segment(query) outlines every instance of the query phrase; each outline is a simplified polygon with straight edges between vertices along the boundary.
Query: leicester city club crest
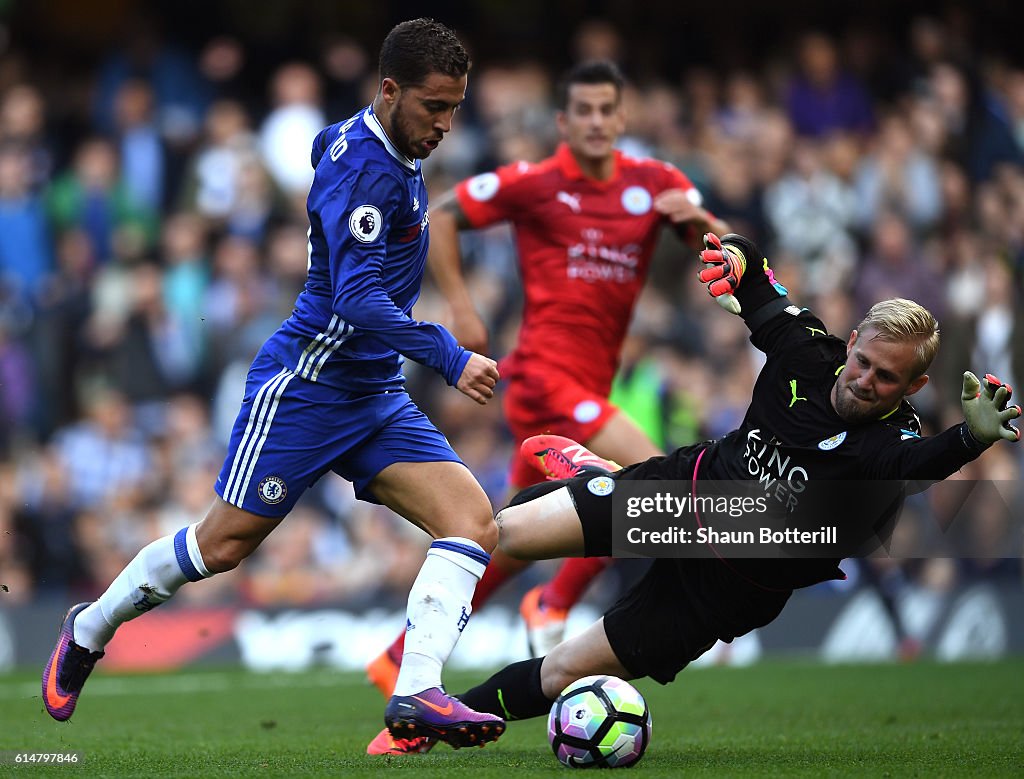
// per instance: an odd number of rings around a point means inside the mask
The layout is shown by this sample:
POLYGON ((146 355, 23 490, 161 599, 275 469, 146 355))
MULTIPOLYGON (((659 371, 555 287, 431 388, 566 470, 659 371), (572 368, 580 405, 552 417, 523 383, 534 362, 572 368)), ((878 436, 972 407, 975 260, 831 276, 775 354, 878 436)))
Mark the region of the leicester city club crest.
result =
POLYGON ((467 191, 470 197, 481 202, 489 200, 498 192, 500 185, 500 179, 497 174, 491 172, 478 175, 470 179, 467 185, 467 191))
POLYGON ((834 449, 843 443, 847 435, 846 430, 840 433, 823 440, 818 444, 818 448, 823 451, 828 451, 834 449))
POLYGON ((615 481, 608 476, 602 475, 591 479, 587 484, 587 489, 596 496, 601 497, 611 494, 615 488, 615 481))
POLYGON ((637 186, 632 186, 625 189, 622 194, 621 202, 624 209, 629 213, 635 216, 639 216, 648 212, 651 208, 653 200, 651 195, 645 187, 637 186))

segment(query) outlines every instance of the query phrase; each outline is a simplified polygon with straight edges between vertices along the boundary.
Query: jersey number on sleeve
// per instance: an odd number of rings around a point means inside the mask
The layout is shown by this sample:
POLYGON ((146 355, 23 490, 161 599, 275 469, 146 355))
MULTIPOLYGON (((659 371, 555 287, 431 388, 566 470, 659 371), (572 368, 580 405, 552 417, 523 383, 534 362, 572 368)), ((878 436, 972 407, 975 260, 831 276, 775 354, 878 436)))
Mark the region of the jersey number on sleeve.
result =
POLYGON ((339 136, 332 144, 329 150, 330 157, 332 161, 336 161, 347 149, 348 145, 346 135, 347 131, 352 127, 359 117, 358 113, 357 115, 351 118, 342 125, 339 130, 339 136))

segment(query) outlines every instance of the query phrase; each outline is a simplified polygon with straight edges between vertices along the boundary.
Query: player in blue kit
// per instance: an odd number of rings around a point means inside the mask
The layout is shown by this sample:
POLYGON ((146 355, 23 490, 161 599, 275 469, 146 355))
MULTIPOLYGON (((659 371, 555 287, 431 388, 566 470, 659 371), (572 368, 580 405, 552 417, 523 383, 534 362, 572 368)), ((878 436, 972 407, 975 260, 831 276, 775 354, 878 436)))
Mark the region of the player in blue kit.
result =
POLYGON ((43 677, 43 705, 56 720, 70 718, 87 677, 119 625, 168 600, 182 584, 235 568, 279 524, 305 490, 330 470, 353 482, 358 498, 387 505, 435 538, 409 595, 406 648, 395 693, 385 708, 385 724, 396 737, 432 736, 458 747, 494 741, 505 729, 501 717, 475 712, 444 692, 440 672, 469 618, 471 598, 498 538, 487 496, 442 435, 408 397, 400 367, 405 356, 430 367, 481 405, 490 399, 499 376, 494 361, 466 350, 439 324, 415 321, 410 315, 420 291, 428 247, 427 193, 419 166, 450 129, 454 113, 464 99, 470 60, 450 29, 427 18, 400 23, 387 35, 380 52, 380 89, 372 105, 346 121, 324 129, 313 142, 312 159, 315 175, 309 197, 309 275, 290 318, 269 338, 253 362, 227 456, 216 485, 217 499, 204 520, 147 545, 95 602, 77 605, 68 612, 43 677))

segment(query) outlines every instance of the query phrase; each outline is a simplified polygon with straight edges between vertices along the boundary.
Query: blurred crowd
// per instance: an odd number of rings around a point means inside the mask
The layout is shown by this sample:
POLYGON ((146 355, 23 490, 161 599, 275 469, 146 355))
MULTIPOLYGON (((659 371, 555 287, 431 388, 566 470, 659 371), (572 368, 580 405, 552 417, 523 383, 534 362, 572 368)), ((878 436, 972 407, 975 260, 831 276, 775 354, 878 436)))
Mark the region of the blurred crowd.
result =
MULTIPOLYGON (((30 51, 11 46, 0 61, 0 557, 1 605, 50 595, 81 600, 97 595, 143 544, 201 518, 209 504, 250 359, 286 316, 305 278, 309 146, 317 130, 368 105, 376 89, 375 41, 336 36, 302 58, 271 63, 271 78, 256 84, 246 74, 252 55, 240 38, 220 34, 196 48, 177 45, 154 29, 139 30, 84 77, 43 79, 30 51)), ((959 399, 962 370, 994 373, 1015 386, 1024 379, 1021 285, 1024 278, 1024 72, 999 51, 973 51, 950 24, 923 16, 906 24, 896 66, 869 34, 832 35, 809 30, 782 56, 750 69, 717 70, 689 63, 670 78, 631 75, 623 150, 673 162, 695 182, 713 212, 760 243, 794 300, 812 308, 844 338, 871 302, 898 294, 928 306, 940 321, 944 341, 929 384, 914 400, 929 433, 962 419, 959 399)), ((741 322, 712 305, 695 278, 695 256, 666 234, 625 349, 615 397, 666 448, 724 434, 740 422, 759 363, 741 322)), ((185 600, 239 599, 256 604, 403 602, 427 542, 422 534, 382 508, 355 501, 348 483, 329 475, 241 569, 182 590, 185 600)), ((489 62, 485 51, 475 51, 468 99, 454 130, 423 167, 434 195, 466 176, 515 160, 539 160, 557 143, 552 101, 557 68, 538 59, 489 62)), ((512 448, 497 402, 481 410, 423 368, 407 362, 410 390, 499 504, 506 490, 505 470, 512 448)), ((508 352, 518 327, 520 295, 509 231, 497 228, 463 236, 467 270, 478 307, 490 326, 494 357, 508 352)), ((1020 538, 1000 555, 887 563, 881 580, 905 579, 940 590, 977 576, 1021 583, 1020 538)), ((568 46, 575 58, 609 57, 628 64, 631 45, 607 22, 582 22, 568 46)), ((1021 474, 1022 448, 998 445, 963 475, 1012 485, 1021 474)), ((907 533, 927 532, 939 508, 925 498, 912 503, 907 533)), ((448 310, 428 282, 416 317, 445 322, 448 310)), ((1001 538, 999 526, 979 528, 979 544, 1001 538)))

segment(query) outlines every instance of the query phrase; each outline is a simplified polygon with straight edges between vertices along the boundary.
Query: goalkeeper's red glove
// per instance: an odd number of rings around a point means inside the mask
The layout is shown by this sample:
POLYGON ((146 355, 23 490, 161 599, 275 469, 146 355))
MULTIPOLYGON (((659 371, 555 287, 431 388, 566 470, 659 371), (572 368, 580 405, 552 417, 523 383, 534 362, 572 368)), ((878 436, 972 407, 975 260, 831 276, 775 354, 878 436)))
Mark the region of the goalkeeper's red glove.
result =
POLYGON ((713 233, 706 233, 704 237, 705 249, 698 255, 706 267, 697 274, 700 281, 706 284, 709 292, 724 309, 738 315, 742 307, 733 294, 738 287, 746 268, 746 259, 742 252, 731 244, 724 247, 718 236, 713 233))

